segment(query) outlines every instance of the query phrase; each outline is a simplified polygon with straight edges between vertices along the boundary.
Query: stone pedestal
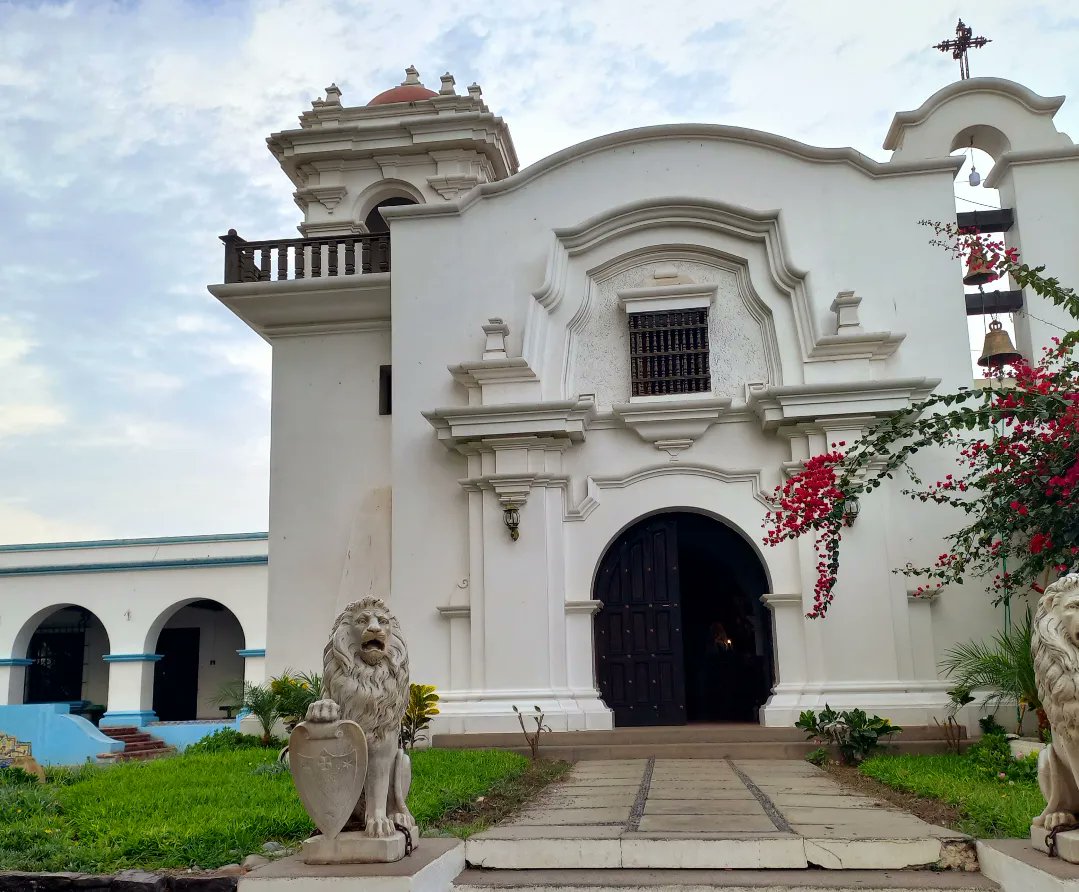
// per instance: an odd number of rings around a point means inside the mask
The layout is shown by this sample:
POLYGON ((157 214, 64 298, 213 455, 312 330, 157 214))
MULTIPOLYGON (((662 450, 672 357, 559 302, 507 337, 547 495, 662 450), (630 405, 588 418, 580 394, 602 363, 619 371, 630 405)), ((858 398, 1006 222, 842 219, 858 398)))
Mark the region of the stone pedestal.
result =
POLYGON ((394 862, 377 864, 339 864, 317 865, 305 863, 301 854, 278 859, 243 876, 239 882, 239 892, 354 892, 357 888, 380 892, 448 892, 454 878, 465 869, 464 846, 459 839, 423 839, 423 844, 409 856, 394 862))
MULTIPOLYGON (((1073 864, 1079 864, 1079 830, 1072 830, 1056 834, 1056 849, 1058 857, 1063 861, 1073 864)), ((1047 831, 1042 827, 1031 825, 1030 840, 1034 849, 1048 855, 1048 848, 1046 844, 1047 831)))
POLYGON ((362 832, 343 832, 332 838, 319 834, 304 841, 302 845, 302 857, 305 863, 316 865, 339 864, 366 864, 395 862, 405 857, 406 845, 405 835, 397 831, 392 837, 378 838, 371 837, 362 832))

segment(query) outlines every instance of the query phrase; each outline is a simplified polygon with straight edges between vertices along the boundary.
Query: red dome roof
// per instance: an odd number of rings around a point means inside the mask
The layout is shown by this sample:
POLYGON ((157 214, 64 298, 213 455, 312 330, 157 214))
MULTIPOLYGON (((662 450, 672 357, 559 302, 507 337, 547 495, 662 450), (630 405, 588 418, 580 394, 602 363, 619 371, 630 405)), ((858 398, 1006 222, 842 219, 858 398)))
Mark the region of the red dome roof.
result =
POLYGON ((401 84, 378 94, 367 103, 367 107, 404 102, 411 102, 425 100, 438 95, 435 91, 429 89, 419 84, 401 84))

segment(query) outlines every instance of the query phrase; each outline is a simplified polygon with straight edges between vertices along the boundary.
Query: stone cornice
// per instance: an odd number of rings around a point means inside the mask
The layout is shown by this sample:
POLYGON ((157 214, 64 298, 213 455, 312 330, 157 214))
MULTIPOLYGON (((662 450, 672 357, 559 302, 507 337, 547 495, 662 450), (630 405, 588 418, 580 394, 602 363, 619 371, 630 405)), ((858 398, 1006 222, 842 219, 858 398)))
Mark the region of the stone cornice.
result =
POLYGON ((962 165, 963 159, 950 157, 910 162, 878 162, 852 148, 828 148, 812 146, 775 134, 745 128, 711 124, 664 124, 630 129, 594 138, 564 149, 538 161, 510 177, 497 182, 482 184, 455 201, 430 205, 395 207, 386 216, 398 217, 460 214, 477 201, 515 190, 548 173, 592 155, 642 143, 684 140, 692 142, 733 142, 773 151, 811 163, 840 164, 848 165, 869 178, 877 178, 943 171, 956 173, 962 165))
POLYGON ((915 402, 926 397, 939 384, 939 380, 922 377, 851 382, 776 386, 752 385, 747 389, 747 403, 757 414, 765 430, 774 430, 780 427, 806 422, 812 423, 831 418, 879 418, 907 409, 915 402))
POLYGON ((939 90, 927 99, 915 110, 898 112, 894 116, 882 145, 885 150, 896 150, 900 145, 902 131, 908 127, 919 125, 928 119, 938 108, 957 97, 977 93, 990 93, 1011 99, 1033 113, 1054 116, 1065 100, 1065 96, 1045 97, 1035 93, 1021 84, 1003 78, 981 77, 956 81, 939 90))
POLYGON ((456 382, 468 388, 482 387, 482 385, 516 383, 530 383, 539 380, 525 359, 518 357, 499 360, 482 360, 449 367, 450 374, 456 382))
MULTIPOLYGON (((502 118, 476 107, 471 100, 459 98, 448 107, 436 109, 434 99, 413 103, 399 111, 385 106, 337 110, 329 121, 323 120, 318 125, 277 132, 266 139, 268 148, 297 187, 304 188, 306 179, 299 167, 312 161, 329 160, 344 162, 386 155, 390 145, 394 155, 427 155, 434 152, 460 148, 479 151, 491 164, 496 177, 508 177, 518 170, 518 160, 508 127, 502 118)), ((304 114, 318 117, 327 113, 319 111, 304 114)))
POLYGON ((471 444, 489 444, 493 449, 493 443, 501 438, 557 438, 573 443, 584 441, 586 428, 595 412, 595 404, 590 400, 572 400, 483 406, 449 407, 426 411, 421 413, 437 431, 438 439, 449 448, 460 449, 471 444))
POLYGON ((1064 161, 1079 159, 1079 145, 1062 145, 1042 150, 1008 151, 1000 156, 987 176, 984 184, 986 188, 996 188, 1012 166, 1017 166, 1064 161))
POLYGON ((390 322, 390 273, 373 273, 362 275, 312 279, 209 285, 208 290, 236 315, 268 341, 278 337, 389 329, 390 322))

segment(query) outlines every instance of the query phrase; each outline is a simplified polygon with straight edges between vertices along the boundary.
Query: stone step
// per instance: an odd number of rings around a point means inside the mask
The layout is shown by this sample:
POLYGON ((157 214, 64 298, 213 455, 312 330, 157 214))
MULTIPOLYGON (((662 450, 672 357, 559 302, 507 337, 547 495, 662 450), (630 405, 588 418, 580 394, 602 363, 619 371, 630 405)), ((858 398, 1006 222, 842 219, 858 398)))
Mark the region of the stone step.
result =
MULTIPOLYGON (((646 743, 631 743, 587 745, 564 745, 552 739, 555 735, 543 735, 539 752, 543 758, 573 762, 619 759, 643 759, 651 757, 666 759, 742 759, 801 760, 814 746, 809 742, 792 743, 788 742, 646 743)), ((888 746, 887 752, 932 754, 948 752, 945 741, 908 741, 888 746)), ((497 748, 528 755, 530 748, 521 745, 519 734, 514 744, 474 743, 467 748, 497 748)))
POLYGON ((817 836, 781 832, 669 833, 623 833, 619 826, 528 827, 505 825, 468 838, 464 855, 470 867, 515 871, 541 869, 578 870, 613 869, 802 870, 819 867, 830 871, 865 870, 901 870, 928 867, 965 859, 954 847, 971 848, 973 844, 965 840, 947 840, 938 835, 868 836, 862 834, 834 835, 824 830, 817 836))
POLYGON ((457 892, 598 892, 705 892, 714 888, 730 892, 844 892, 917 892, 924 890, 947 890, 951 892, 996 892, 999 886, 977 873, 917 871, 871 871, 855 870, 839 873, 819 871, 781 870, 654 870, 632 869, 608 870, 537 870, 491 871, 467 869, 454 880, 452 887, 457 892))
POLYGON ((145 761, 172 755, 176 753, 175 747, 169 746, 163 746, 150 750, 137 751, 129 753, 125 751, 117 755, 117 761, 145 761))
MULTIPOLYGON (((752 744, 793 743, 810 746, 803 731, 796 728, 775 728, 744 724, 724 725, 693 725, 669 727, 621 728, 610 730, 555 732, 543 734, 543 746, 583 746, 659 745, 668 743, 691 744, 748 743, 752 744)), ((432 746, 447 748, 519 748, 522 744, 522 735, 517 732, 501 733, 434 734, 432 746)), ((896 739, 897 743, 945 742, 940 730, 934 726, 907 726, 896 739)))

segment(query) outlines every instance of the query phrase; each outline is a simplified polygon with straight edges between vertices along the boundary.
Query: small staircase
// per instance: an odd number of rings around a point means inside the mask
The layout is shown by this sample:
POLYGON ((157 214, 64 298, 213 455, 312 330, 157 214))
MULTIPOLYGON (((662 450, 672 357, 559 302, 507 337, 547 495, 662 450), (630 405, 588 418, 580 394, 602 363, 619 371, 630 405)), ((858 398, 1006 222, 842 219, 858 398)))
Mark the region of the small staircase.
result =
MULTIPOLYGON (((724 723, 658 727, 626 727, 607 730, 552 732, 543 734, 539 740, 542 757, 573 762, 596 760, 657 758, 674 759, 751 759, 800 760, 815 747, 800 729, 771 727, 745 723, 724 723)), ((434 734, 431 745, 437 748, 485 748, 504 749, 527 755, 529 751, 522 733, 434 734)), ((946 753, 948 744, 940 728, 932 726, 904 726, 903 732, 887 745, 887 752, 912 753, 946 753)))
POLYGON ((176 753, 175 747, 166 744, 161 740, 132 726, 98 728, 105 735, 124 744, 124 748, 121 752, 101 754, 98 758, 108 761, 145 761, 176 753))

